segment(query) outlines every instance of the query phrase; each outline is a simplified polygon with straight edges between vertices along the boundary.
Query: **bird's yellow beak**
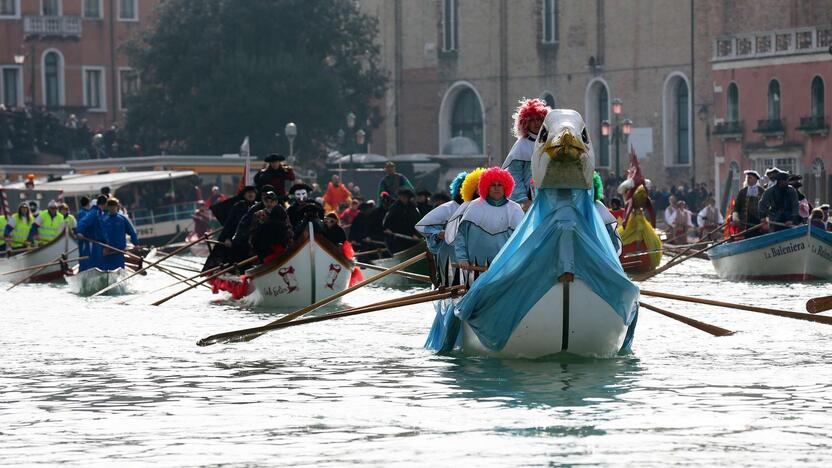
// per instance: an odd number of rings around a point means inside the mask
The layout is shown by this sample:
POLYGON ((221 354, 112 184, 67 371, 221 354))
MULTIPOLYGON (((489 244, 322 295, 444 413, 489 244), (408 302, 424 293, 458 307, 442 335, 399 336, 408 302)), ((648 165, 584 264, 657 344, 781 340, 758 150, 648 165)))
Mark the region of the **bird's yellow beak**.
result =
POLYGON ((551 159, 568 160, 579 160, 581 156, 587 151, 585 144, 573 133, 568 129, 564 129, 561 133, 554 138, 551 142, 547 142, 544 151, 548 154, 551 159))

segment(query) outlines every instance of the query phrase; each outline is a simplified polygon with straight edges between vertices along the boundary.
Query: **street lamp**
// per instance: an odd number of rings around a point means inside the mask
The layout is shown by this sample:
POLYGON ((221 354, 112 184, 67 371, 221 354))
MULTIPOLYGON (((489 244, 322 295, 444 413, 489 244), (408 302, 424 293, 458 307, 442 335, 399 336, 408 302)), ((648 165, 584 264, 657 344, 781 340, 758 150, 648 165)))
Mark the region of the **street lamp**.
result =
POLYGON ((21 46, 20 51, 13 56, 14 62, 17 65, 23 65, 25 62, 28 56, 31 64, 29 94, 30 105, 34 108, 35 100, 34 94, 35 86, 35 49, 33 44, 28 53, 24 52, 24 46, 21 46))
POLYGON ((614 117, 614 121, 612 127, 608 120, 603 120, 601 124, 601 134, 605 137, 611 137, 612 141, 615 145, 615 169, 616 177, 621 177, 620 166, 620 148, 619 144, 622 142, 626 143, 632 129, 632 121, 626 118, 619 122, 620 116, 623 110, 623 101, 618 98, 614 98, 612 102, 612 112, 614 117))
POLYGON ((290 149, 289 154, 289 158, 290 164, 294 164, 294 160, 293 145, 294 140, 297 135, 297 126, 292 122, 288 122, 285 127, 284 132, 286 136, 289 141, 290 149))

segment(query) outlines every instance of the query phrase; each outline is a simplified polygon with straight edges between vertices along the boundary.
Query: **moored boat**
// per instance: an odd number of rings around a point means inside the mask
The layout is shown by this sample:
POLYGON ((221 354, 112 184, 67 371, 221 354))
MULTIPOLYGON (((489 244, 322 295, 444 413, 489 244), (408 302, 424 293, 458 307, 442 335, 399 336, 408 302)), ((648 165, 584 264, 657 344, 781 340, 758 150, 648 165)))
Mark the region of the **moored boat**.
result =
MULTIPOLYGON (((120 268, 112 271, 102 270, 98 268, 92 268, 79 272, 76 266, 64 278, 68 285, 71 292, 83 296, 89 296, 111 285, 119 282, 128 276, 131 271, 126 268, 120 268)), ((111 295, 120 295, 128 292, 127 282, 123 282, 105 293, 111 295)))
MULTIPOLYGON (((75 250, 77 244, 64 229, 58 237, 45 244, 11 257, 0 256, 0 273, 22 270, 8 275, 0 275, 0 280, 14 282, 22 280, 31 275, 30 282, 46 282, 61 278, 63 271, 60 263, 46 266, 42 269, 32 268, 59 260, 63 254, 75 250)), ((77 255, 70 254, 68 260, 77 255)))
POLYGON ((707 253, 718 275, 723 279, 736 280, 786 280, 793 281, 826 280, 832 279, 832 234, 820 229, 804 225, 739 241, 727 243, 713 248, 707 253))
POLYGON ((273 307, 304 307, 348 288, 355 263, 347 257, 341 249, 319 234, 314 234, 310 223, 309 229, 302 234, 288 250, 272 261, 247 270, 241 277, 225 276, 212 281, 215 289, 231 292, 234 299, 242 299, 245 303, 273 307))

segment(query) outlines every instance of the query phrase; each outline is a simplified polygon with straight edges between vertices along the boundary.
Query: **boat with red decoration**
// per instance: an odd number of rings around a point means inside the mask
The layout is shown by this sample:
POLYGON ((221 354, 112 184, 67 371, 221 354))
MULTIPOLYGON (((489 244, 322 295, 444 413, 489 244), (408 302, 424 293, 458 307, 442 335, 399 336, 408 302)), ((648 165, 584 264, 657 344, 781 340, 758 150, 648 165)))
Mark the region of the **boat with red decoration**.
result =
POLYGON ((210 281, 215 292, 224 291, 231 293, 232 298, 253 305, 294 308, 304 307, 345 289, 351 284, 361 280, 359 270, 355 267, 352 249, 349 242, 340 247, 335 245, 320 234, 314 233, 311 222, 309 228, 302 233, 287 250, 273 259, 245 271, 244 275, 236 276, 225 275, 210 281))

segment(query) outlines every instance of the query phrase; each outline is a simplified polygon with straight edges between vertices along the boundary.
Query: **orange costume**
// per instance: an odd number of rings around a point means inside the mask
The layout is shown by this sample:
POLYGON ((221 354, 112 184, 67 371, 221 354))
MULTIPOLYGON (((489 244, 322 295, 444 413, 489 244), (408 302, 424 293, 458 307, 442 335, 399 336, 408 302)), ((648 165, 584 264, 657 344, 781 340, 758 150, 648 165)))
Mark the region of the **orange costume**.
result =
POLYGON ((329 182, 327 189, 323 197, 324 205, 324 210, 328 213, 337 211, 340 204, 345 202, 349 204, 351 200, 351 193, 342 182, 337 187, 331 182, 329 182))

